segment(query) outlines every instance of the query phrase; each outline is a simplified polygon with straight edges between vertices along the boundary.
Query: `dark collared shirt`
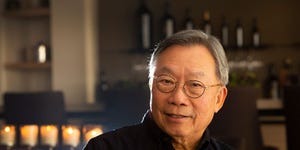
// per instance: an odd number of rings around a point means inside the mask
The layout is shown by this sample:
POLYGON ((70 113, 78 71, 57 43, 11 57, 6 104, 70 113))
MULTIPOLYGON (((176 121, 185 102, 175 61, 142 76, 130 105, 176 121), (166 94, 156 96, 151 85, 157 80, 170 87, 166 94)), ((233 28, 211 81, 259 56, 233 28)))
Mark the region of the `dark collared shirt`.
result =
MULTIPOLYGON (((162 131, 155 123, 151 117, 149 111, 145 116, 141 124, 125 127, 109 132, 105 133, 90 140, 86 146, 85 146, 84 150, 174 150, 171 141, 171 137, 162 131)), ((207 130, 206 130, 195 150, 232 150, 232 148, 226 144, 211 137, 210 136, 207 130)))

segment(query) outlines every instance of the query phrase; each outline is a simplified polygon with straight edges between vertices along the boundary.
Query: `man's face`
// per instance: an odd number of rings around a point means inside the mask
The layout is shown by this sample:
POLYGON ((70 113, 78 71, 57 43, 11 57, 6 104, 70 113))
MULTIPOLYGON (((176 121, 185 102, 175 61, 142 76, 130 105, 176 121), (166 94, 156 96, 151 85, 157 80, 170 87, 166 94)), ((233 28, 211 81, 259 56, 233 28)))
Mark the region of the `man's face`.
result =
POLYGON ((157 59, 154 72, 154 78, 152 81, 150 89, 152 89, 151 96, 151 110, 154 120, 160 128, 172 137, 183 138, 199 139, 211 121, 215 112, 217 112, 222 106, 227 93, 227 90, 225 86, 219 86, 207 88, 202 96, 197 98, 192 98, 186 95, 183 88, 184 83, 189 80, 195 80, 200 81, 207 86, 220 83, 216 76, 215 69, 215 64, 213 58, 206 47, 200 45, 184 46, 175 45, 168 48, 163 52, 160 55, 157 59), (168 93, 161 92, 157 87, 156 77, 160 76, 165 75, 176 80, 177 84, 176 88, 172 92, 168 93))

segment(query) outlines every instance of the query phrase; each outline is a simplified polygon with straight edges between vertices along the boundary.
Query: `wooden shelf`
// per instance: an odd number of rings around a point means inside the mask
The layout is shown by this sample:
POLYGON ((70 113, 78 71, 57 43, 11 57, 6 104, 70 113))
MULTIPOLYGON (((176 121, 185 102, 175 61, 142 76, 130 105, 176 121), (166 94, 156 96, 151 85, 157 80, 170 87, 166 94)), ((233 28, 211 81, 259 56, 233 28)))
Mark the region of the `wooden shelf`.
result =
POLYGON ((6 63, 5 66, 6 69, 23 70, 46 70, 51 69, 51 64, 50 62, 44 63, 34 63, 28 62, 26 63, 22 62, 19 62, 15 63, 6 63))
POLYGON ((288 43, 284 44, 262 44, 261 46, 257 47, 249 46, 245 46, 241 48, 238 48, 235 46, 224 47, 224 49, 228 52, 246 51, 259 51, 271 49, 278 48, 300 48, 300 42, 297 41, 297 42, 288 43))
POLYGON ((50 16, 50 12, 49 8, 35 8, 33 9, 25 9, 15 10, 3 12, 3 15, 6 17, 15 17, 26 18, 43 17, 48 17, 50 16))
POLYGON ((257 102, 257 107, 259 110, 274 109, 283 109, 283 103, 281 99, 258 99, 257 102))

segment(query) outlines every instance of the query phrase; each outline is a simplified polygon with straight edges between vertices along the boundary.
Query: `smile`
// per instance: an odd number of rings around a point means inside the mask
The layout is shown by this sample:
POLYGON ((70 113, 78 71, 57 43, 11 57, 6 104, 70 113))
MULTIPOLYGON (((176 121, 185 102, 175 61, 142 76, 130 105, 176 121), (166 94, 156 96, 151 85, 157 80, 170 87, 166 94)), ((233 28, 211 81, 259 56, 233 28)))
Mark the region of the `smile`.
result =
POLYGON ((188 116, 180 114, 166 113, 164 113, 166 117, 165 116, 166 121, 170 122, 168 123, 173 123, 177 124, 180 123, 178 124, 184 123, 190 119, 191 117, 192 116, 188 116))
POLYGON ((182 118, 186 118, 190 116, 187 116, 179 114, 165 113, 168 117, 174 118, 178 118, 178 119, 182 118))

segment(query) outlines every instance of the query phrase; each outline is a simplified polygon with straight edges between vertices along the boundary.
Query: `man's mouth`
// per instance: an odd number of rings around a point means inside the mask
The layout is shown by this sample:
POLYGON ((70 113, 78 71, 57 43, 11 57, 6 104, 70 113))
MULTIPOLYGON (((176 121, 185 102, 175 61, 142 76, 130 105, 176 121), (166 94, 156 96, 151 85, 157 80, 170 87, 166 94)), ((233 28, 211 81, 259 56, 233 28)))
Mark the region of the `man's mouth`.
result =
POLYGON ((166 113, 167 116, 174 118, 184 118, 188 117, 188 116, 177 114, 166 113))

